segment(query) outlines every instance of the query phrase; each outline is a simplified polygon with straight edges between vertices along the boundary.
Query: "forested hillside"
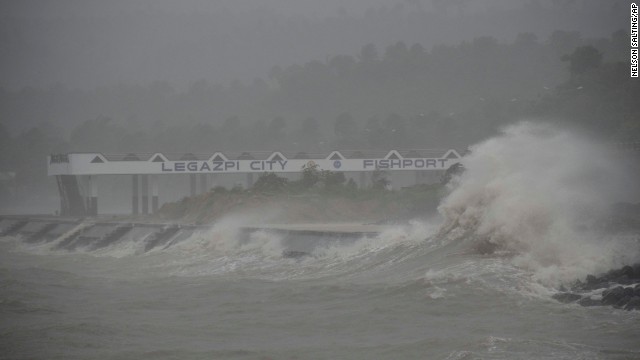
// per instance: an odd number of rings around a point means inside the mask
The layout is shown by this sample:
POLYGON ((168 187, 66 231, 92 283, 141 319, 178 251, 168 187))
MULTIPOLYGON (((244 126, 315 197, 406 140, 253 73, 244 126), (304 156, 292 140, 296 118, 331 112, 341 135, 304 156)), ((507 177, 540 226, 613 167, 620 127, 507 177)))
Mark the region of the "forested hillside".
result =
POLYGON ((491 135, 502 125, 525 118, 545 120, 578 126, 609 141, 637 141, 640 137, 639 83, 629 78, 627 58, 628 34, 621 29, 607 38, 586 39, 576 32, 554 31, 548 39, 538 39, 534 34, 522 33, 513 42, 505 43, 490 37, 480 37, 452 46, 441 45, 428 49, 419 44, 392 43, 382 50, 370 43, 351 54, 339 55, 288 67, 274 67, 268 74, 249 83, 212 84, 202 80, 181 92, 169 83, 159 82, 137 86, 125 85, 84 90, 76 90, 60 86, 45 89, 27 88, 17 91, 0 90, 0 171, 15 174, 15 178, 2 180, 2 196, 46 183, 44 160, 47 153, 97 151, 111 153, 146 152, 198 152, 262 150, 325 152, 334 149, 365 149, 465 147, 491 135), (15 123, 31 123, 28 131, 12 132, 15 123))

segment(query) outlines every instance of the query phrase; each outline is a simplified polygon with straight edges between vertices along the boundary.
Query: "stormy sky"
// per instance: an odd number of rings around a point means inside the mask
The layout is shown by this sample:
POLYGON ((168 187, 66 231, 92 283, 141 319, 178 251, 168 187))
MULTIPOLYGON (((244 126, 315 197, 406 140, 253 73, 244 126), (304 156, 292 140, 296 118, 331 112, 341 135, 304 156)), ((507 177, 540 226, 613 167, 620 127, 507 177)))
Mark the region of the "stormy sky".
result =
POLYGON ((355 55, 364 44, 373 43, 382 48, 399 40, 409 44, 417 42, 428 48, 441 43, 454 44, 480 36, 493 36, 499 41, 512 41, 518 33, 531 32, 544 41, 553 30, 579 31, 583 37, 606 37, 616 30, 628 27, 628 1, 570 0, 293 0, 186 0, 176 1, 162 0, 100 1, 68 0, 42 1, 0 1, 0 87, 12 91, 27 87, 48 87, 58 85, 83 89, 120 84, 146 84, 156 81, 167 81, 179 87, 185 87, 199 80, 226 83, 234 80, 249 81, 256 77, 267 78, 270 70, 276 65, 284 67, 313 60, 323 60, 339 54, 355 55))

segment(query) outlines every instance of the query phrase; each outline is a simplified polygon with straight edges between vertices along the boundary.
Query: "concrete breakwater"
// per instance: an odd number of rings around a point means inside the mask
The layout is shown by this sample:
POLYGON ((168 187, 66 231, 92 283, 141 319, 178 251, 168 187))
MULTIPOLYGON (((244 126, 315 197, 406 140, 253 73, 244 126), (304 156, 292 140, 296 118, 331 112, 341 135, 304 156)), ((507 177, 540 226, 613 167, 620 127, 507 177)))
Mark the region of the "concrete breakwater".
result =
MULTIPOLYGON (((146 252, 155 249, 165 249, 197 234, 205 235, 214 229, 215 225, 193 225, 169 223, 154 223, 119 221, 111 221, 99 219, 16 216, 0 216, 0 236, 17 236, 27 243, 53 243, 53 249, 71 251, 82 248, 87 251, 100 250, 122 241, 142 242, 141 251, 146 252)), ((308 255, 319 243, 328 244, 335 242, 350 242, 377 235, 382 228, 377 226, 345 224, 337 225, 300 224, 296 225, 271 225, 238 227, 239 242, 250 242, 253 234, 265 232, 278 237, 283 247, 283 257, 300 257, 308 255)))

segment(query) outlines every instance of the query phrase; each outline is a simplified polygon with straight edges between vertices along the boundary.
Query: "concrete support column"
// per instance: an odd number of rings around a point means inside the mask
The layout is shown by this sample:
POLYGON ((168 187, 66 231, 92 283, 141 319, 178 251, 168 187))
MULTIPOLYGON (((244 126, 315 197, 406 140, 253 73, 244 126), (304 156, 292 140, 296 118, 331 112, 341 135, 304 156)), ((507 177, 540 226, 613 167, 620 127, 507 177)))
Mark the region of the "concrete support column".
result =
POLYGON ((139 213, 139 209, 138 204, 139 206, 138 199, 138 175, 132 175, 132 213, 133 215, 137 215, 139 213))
POLYGON ((152 197, 152 213, 156 213, 158 209, 159 205, 158 198, 159 191, 158 190, 158 179, 157 175, 152 175, 151 177, 152 197))
POLYGON ((83 195, 85 207, 86 211, 85 210, 86 215, 91 216, 97 216, 97 179, 88 174, 87 176, 83 176, 83 195))
POLYGON ((253 186, 254 180, 253 173, 247 173, 246 176, 246 188, 249 189, 253 186))
POLYGON ((208 175, 206 174, 200 174, 200 193, 203 194, 207 192, 208 190, 208 175))
POLYGON ((82 189, 82 196, 84 204, 86 210, 85 212, 88 216, 92 215, 91 194, 91 177, 92 176, 89 175, 85 176, 81 176, 80 178, 82 189))
POLYGON ((146 214, 145 215, 149 214, 149 194, 148 179, 148 175, 141 175, 141 189, 142 209, 142 214, 146 214))
POLYGON ((97 178, 95 177, 89 176, 89 179, 91 191, 91 206, 89 209, 91 215, 96 216, 98 215, 98 193, 97 178))
POLYGON ((219 185, 216 183, 217 178, 217 174, 211 174, 209 175, 210 183, 210 188, 214 188, 219 185))
POLYGON ((359 173, 359 186, 362 190, 363 189, 365 188, 367 183, 366 176, 367 173, 363 171, 359 173))
POLYGON ((189 175, 190 179, 190 196, 192 197, 196 196, 196 174, 191 174, 189 175))

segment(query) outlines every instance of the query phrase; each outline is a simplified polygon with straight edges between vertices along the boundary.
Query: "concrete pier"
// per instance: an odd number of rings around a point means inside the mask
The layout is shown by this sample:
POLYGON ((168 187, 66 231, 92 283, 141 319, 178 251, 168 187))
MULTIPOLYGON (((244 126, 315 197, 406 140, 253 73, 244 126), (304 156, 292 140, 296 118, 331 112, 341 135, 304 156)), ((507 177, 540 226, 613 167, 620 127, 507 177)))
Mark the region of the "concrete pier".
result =
POLYGON ((157 175, 151 175, 152 198, 152 213, 156 213, 158 211, 159 205, 159 198, 158 200, 159 195, 158 180, 157 175))
POLYGON ((90 195, 90 205, 88 208, 89 215, 96 216, 98 215, 98 191, 97 178, 94 178, 96 177, 90 175, 88 178, 89 180, 91 194, 90 195))
POLYGON ((208 190, 208 174, 200 174, 200 194, 203 194, 207 192, 208 190))
POLYGON ((196 174, 189 174, 190 184, 190 196, 193 197, 197 195, 196 186, 196 174))
POLYGON ((142 214, 146 215, 149 214, 149 186, 148 175, 141 175, 141 192, 142 210, 142 214))
POLYGON ((86 211, 86 215, 91 216, 97 216, 97 187, 96 178, 90 175, 86 176, 83 176, 83 184, 84 202, 86 211))
POLYGON ((246 188, 249 189, 253 186, 254 182, 254 180, 253 173, 247 173, 246 176, 246 188))
MULTIPOLYGON (((319 171, 341 172, 350 174, 359 173, 355 178, 361 188, 370 186, 369 175, 377 170, 409 173, 415 171, 435 173, 445 171, 454 165, 460 163, 460 154, 454 149, 414 149, 409 152, 400 150, 380 151, 333 151, 327 154, 318 154, 270 152, 259 151, 253 152, 218 152, 211 154, 164 154, 160 153, 146 154, 127 154, 79 153, 53 154, 47 157, 47 174, 56 178, 61 199, 60 213, 77 216, 98 215, 96 177, 104 175, 132 176, 131 214, 136 215, 141 213, 148 214, 155 211, 160 207, 156 180, 152 179, 152 194, 149 194, 149 176, 176 176, 183 180, 187 175, 189 179, 189 196, 194 197, 202 193, 206 193, 215 183, 214 177, 229 177, 234 186, 244 186, 247 190, 253 186, 256 178, 266 172, 281 174, 302 174, 306 166, 312 165, 319 171), (245 183, 240 177, 245 174, 245 183)), ((408 179, 402 182, 409 184, 413 178, 416 182, 421 178, 417 175, 408 179)), ((175 199, 175 196, 165 196, 164 200, 175 199)))
POLYGON ((138 192, 138 175, 132 175, 132 213, 133 215, 137 215, 139 211, 139 206, 138 208, 139 203, 138 192))

